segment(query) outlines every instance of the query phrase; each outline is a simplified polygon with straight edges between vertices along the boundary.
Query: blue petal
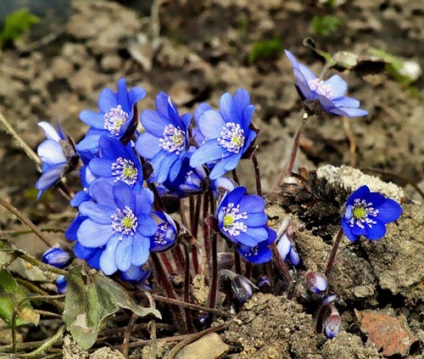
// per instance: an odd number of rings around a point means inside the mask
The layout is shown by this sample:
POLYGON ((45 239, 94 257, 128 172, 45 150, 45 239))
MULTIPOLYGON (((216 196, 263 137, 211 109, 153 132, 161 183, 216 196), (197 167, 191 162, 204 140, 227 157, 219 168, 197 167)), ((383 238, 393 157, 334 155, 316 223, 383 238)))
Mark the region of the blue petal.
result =
POLYGON ((164 157, 160 156, 161 160, 157 159, 156 157, 152 160, 152 164, 155 170, 153 174, 154 177, 156 182, 160 183, 164 183, 168 177, 170 169, 174 162, 178 160, 178 157, 174 154, 169 153, 165 151, 162 151, 166 154, 164 157))
POLYGON ((136 266, 140 266, 147 262, 149 256, 150 240, 147 238, 138 234, 136 234, 133 239, 132 256, 132 264, 136 266))
POLYGON ((100 113, 89 110, 85 110, 81 112, 80 111, 79 117, 83 122, 92 127, 98 129, 104 129, 104 122, 105 122, 103 113, 100 113))
MULTIPOLYGON (((223 158, 226 152, 214 138, 213 140, 209 140, 204 143, 200 148, 195 151, 190 159, 190 166, 194 168, 203 164, 218 160, 223 158)), ((215 177, 217 178, 221 176, 215 177)))
POLYGON ((169 171, 169 176, 170 181, 174 181, 179 174, 180 171, 182 166, 182 159, 177 159, 172 166, 169 171))
POLYGON ((120 240, 120 236, 118 235, 114 235, 110 240, 107 245, 100 258, 100 267, 103 272, 107 275, 111 275, 117 271, 116 258, 115 254, 116 250, 116 248, 120 240))
POLYGON ((346 203, 346 205, 353 205, 355 199, 361 199, 365 196, 367 196, 370 192, 370 190, 368 186, 365 185, 360 187, 350 195, 346 203))
POLYGON ((84 260, 93 256, 98 250, 98 248, 88 248, 83 246, 80 242, 76 242, 75 246, 74 247, 74 253, 76 257, 80 259, 84 259, 84 260))
POLYGON ((146 96, 146 92, 143 88, 139 87, 133 87, 128 93, 130 104, 134 105, 136 103, 140 100, 144 98, 146 96))
POLYGON ((64 154, 61 146, 59 143, 52 140, 45 140, 37 147, 37 152, 42 161, 50 165, 55 165, 55 164, 67 162, 67 160, 64 154))
POLYGON ((360 104, 360 103, 357 99, 350 97, 341 97, 343 98, 334 99, 332 100, 335 106, 337 107, 341 107, 358 108, 360 104))
POLYGON ((115 159, 119 157, 127 158, 129 153, 128 154, 128 149, 132 150, 130 142, 126 148, 118 139, 104 135, 99 139, 100 153, 101 157, 106 157, 110 159, 115 159))
POLYGON ((201 132, 203 136, 204 136, 208 139, 212 139, 220 137, 223 130, 225 126, 225 122, 221 114, 217 111, 213 110, 209 110, 204 112, 198 121, 198 125, 201 132))
POLYGON ((81 203, 79 207, 79 211, 81 215, 89 217, 93 221, 100 224, 111 224, 112 222, 111 216, 116 213, 115 208, 110 207, 89 201, 81 203))
MULTIPOLYGON (((351 118, 354 117, 361 117, 366 116, 368 115, 368 111, 361 109, 353 109, 345 107, 340 107, 338 108, 339 112, 344 112, 341 114, 351 118)), ((334 113, 336 112, 332 111, 330 112, 334 113)), ((335 113, 338 114, 340 113, 335 113)))
POLYGON ((198 120, 204 112, 209 111, 207 110, 212 110, 212 108, 209 104, 205 103, 201 103, 196 109, 194 113, 194 117, 196 124, 198 124, 198 120))
POLYGON ((142 124, 146 131, 159 138, 162 138, 165 127, 166 126, 171 124, 171 122, 168 118, 154 110, 146 110, 142 112, 140 120, 142 124))
POLYGON ((362 199, 366 201, 367 203, 371 203, 373 208, 375 209, 382 205, 386 201, 386 197, 385 197, 381 194, 377 192, 370 192, 370 193, 362 197, 362 199))
POLYGON ((138 153, 143 157, 150 160, 151 159, 156 156, 158 152, 162 150, 162 149, 159 145, 159 138, 152 135, 153 134, 147 133, 143 133, 137 138, 135 148, 138 153))
POLYGON ((230 122, 239 123, 240 125, 240 121, 237 115, 236 108, 233 97, 230 93, 226 93, 220 97, 220 111, 224 120, 226 123, 230 122))
POLYGON ((89 189, 89 194, 94 198, 97 203, 102 204, 111 208, 116 208, 116 203, 114 202, 112 189, 112 185, 106 181, 102 180, 95 180, 91 185, 89 189))
POLYGON ((225 160, 221 160, 223 161, 220 161, 216 164, 214 166, 212 170, 209 175, 209 177, 211 180, 215 180, 223 176, 227 171, 225 168, 226 163, 225 160))
POLYGON ((263 240, 255 238, 255 237, 249 235, 250 233, 249 234, 242 232, 239 235, 235 236, 230 236, 227 232, 223 232, 225 235, 236 243, 242 244, 251 247, 255 247, 259 242, 263 240))
POLYGON ((245 211, 249 213, 250 212, 263 212, 265 208, 265 202, 263 198, 259 196, 255 195, 248 195, 241 199, 240 204, 240 211, 243 212, 245 211))
POLYGON ((134 210, 135 206, 135 196, 133 190, 126 184, 122 182, 116 182, 113 186, 112 190, 115 202, 118 206, 122 210, 128 207, 132 210, 134 210))
POLYGON ((42 121, 37 124, 43 129, 43 130, 47 139, 49 140, 53 140, 55 142, 60 142, 58 141, 65 139, 60 137, 60 136, 54 127, 49 123, 45 121, 42 121))
POLYGON ((224 166, 224 167, 226 171, 230 171, 236 168, 239 163, 243 153, 240 151, 239 153, 230 155, 224 159, 223 158, 224 166))
POLYGON ((353 242, 357 240, 359 236, 352 233, 352 227, 350 227, 350 225, 346 220, 342 220, 342 228, 345 235, 349 240, 353 242))
POLYGON ((267 222, 268 218, 266 214, 262 212, 257 212, 259 213, 248 213, 247 215, 247 219, 243 219, 243 223, 249 227, 260 227, 264 226, 267 222))
POLYGON ((126 80, 125 78, 121 78, 118 82, 117 87, 117 93, 116 97, 117 99, 117 103, 120 104, 124 111, 128 113, 132 113, 132 104, 129 103, 129 100, 127 87, 126 80))
POLYGON ((229 193, 227 197, 227 203, 232 203, 239 204, 245 195, 247 191, 246 187, 243 186, 239 186, 229 193))
POLYGON ((87 217, 81 216, 82 215, 77 215, 71 223, 65 232, 65 235, 66 239, 73 241, 77 240, 77 231, 79 228, 81 224, 87 217))
POLYGON ((234 96, 234 100, 236 108, 236 111, 239 117, 242 117, 242 115, 246 107, 250 106, 250 98, 249 94, 245 89, 241 88, 240 88, 235 92, 234 96))
POLYGON ((138 215, 139 225, 137 229, 137 230, 140 234, 146 237, 148 237, 153 236, 156 232, 157 231, 157 227, 156 223, 150 215, 138 215))
POLYGON ((249 131, 249 125, 251 124, 253 115, 255 110, 255 106, 251 105, 250 105, 245 108, 244 109, 241 115, 242 123, 242 127, 244 131, 249 131))
POLYGON ((82 151, 86 151, 97 152, 99 140, 102 135, 106 134, 106 130, 100 130, 92 128, 90 128, 87 133, 85 137, 76 145, 78 152, 82 151))
POLYGON ((158 112, 163 115, 167 118, 169 117, 168 108, 168 98, 169 96, 164 92, 160 92, 156 97, 155 101, 155 105, 158 112))
POLYGON ((90 248, 101 247, 105 245, 111 237, 113 233, 112 228, 110 224, 105 225, 103 224, 99 224, 89 219, 82 222, 77 232, 78 241, 84 246, 90 248))
MULTIPOLYGON (((64 164, 59 164, 53 167, 51 167, 41 175, 37 182, 36 181, 35 187, 39 190, 44 192, 45 190, 57 182, 61 177, 62 172, 66 165, 66 163, 62 163, 64 164)), ((38 195, 38 199, 40 198, 42 193, 38 195)))
POLYGON ((369 230, 367 235, 365 235, 368 239, 373 240, 377 240, 381 238, 385 235, 386 231, 386 229, 385 225, 377 220, 375 224, 373 224, 371 228, 369 230))
POLYGON ((123 236, 123 237, 119 242, 117 245, 115 255, 115 259, 118 269, 125 272, 126 271, 130 268, 131 264, 132 252, 133 236, 123 236))
POLYGON ((334 96, 335 100, 336 99, 342 98, 345 94, 347 90, 347 84, 345 80, 341 77, 338 75, 333 75, 333 76, 323 82, 323 84, 330 87, 334 96))
POLYGON ((254 264, 259 264, 269 262, 272 258, 272 251, 267 247, 266 241, 260 243, 254 247, 250 247, 242 245, 236 245, 236 249, 244 259, 254 264))
POLYGON ((135 193, 135 208, 134 212, 136 216, 140 215, 141 214, 149 214, 151 211, 154 198, 153 193, 150 189, 144 188, 139 193, 135 193))
POLYGON ((105 88, 100 92, 98 102, 98 107, 99 109, 103 114, 109 112, 112 108, 116 108, 118 104, 116 98, 116 96, 112 89, 108 88, 105 88))
POLYGON ((383 223, 388 223, 396 220, 401 216, 402 212, 402 207, 395 201, 391 199, 386 199, 384 203, 382 205, 377 208, 379 212, 377 216, 377 220, 382 222, 383 223))
POLYGON ((111 165, 112 167, 113 161, 111 160, 106 160, 102 158, 94 158, 94 159, 90 161, 88 166, 89 166, 90 171, 96 176, 101 177, 112 177, 112 170, 111 165))

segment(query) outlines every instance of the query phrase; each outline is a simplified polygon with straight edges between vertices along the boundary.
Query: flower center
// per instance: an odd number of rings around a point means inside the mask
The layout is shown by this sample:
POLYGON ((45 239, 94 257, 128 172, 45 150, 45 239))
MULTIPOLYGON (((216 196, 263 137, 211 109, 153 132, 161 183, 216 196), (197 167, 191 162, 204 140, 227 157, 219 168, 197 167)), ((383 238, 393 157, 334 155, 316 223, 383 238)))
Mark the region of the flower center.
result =
POLYGON ((170 153, 174 153, 178 155, 184 150, 185 137, 185 133, 180 127, 176 127, 171 124, 166 126, 165 127, 163 133, 163 138, 159 139, 159 146, 166 151, 170 153))
POLYGON ((317 92, 318 94, 323 96, 331 100, 331 99, 335 98, 335 96, 333 92, 333 89, 328 85, 324 84, 324 82, 317 78, 308 82, 311 90, 317 92))
POLYGON ((379 210, 372 207, 374 205, 370 202, 368 204, 365 200, 355 199, 352 206, 348 206, 347 211, 347 218, 349 221, 350 227, 356 225, 361 228, 364 228, 366 224, 371 228, 373 224, 377 222, 369 217, 377 217, 379 210))
POLYGON ((223 131, 221 133, 221 137, 218 137, 217 142, 224 148, 230 152, 234 153, 238 153, 243 146, 245 141, 244 131, 240 127, 240 125, 233 122, 229 122, 223 127, 223 131))
POLYGON ((227 207, 223 207, 224 214, 223 223, 223 230, 228 233, 232 236, 238 236, 240 233, 240 231, 245 232, 247 231, 247 227, 240 219, 248 219, 247 212, 240 213, 240 208, 239 210, 240 205, 234 206, 234 203, 229 203, 227 207))
POLYGON ((118 208, 115 213, 111 217, 113 221, 112 224, 112 228, 115 232, 119 232, 123 235, 134 235, 136 231, 138 225, 138 221, 132 210, 127 206, 122 210, 118 208))
POLYGON ((116 108, 112 108, 109 112, 104 115, 104 126, 112 135, 117 136, 119 135, 120 129, 124 123, 128 120, 129 115, 121 109, 123 108, 119 104, 116 108))
POLYGON ((138 175, 138 171, 134 163, 130 160, 119 157, 111 166, 113 176, 117 176, 113 182, 122 181, 129 185, 133 185, 137 181, 138 175))

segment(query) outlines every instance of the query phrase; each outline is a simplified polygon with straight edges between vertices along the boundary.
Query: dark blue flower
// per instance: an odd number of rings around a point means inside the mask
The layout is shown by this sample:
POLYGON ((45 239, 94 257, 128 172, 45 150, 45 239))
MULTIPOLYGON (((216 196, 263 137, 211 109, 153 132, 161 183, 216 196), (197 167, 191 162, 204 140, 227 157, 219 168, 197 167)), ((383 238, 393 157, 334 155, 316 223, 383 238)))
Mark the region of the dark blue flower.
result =
POLYGON ((268 218, 264 211, 265 207, 265 202, 262 197, 255 195, 246 195, 247 189, 244 187, 238 187, 226 194, 220 202, 217 209, 216 217, 218 221, 218 225, 221 232, 225 237, 238 244, 254 248, 260 243, 268 240, 269 236, 268 228, 266 225, 268 218))
POLYGON ((172 181, 178 176, 182 163, 184 157, 188 148, 189 133, 188 128, 191 118, 190 114, 179 115, 178 110, 170 97, 161 91, 156 98, 156 107, 157 111, 151 110, 145 110, 141 115, 141 122, 146 131, 138 137, 135 147, 139 154, 150 161, 154 171, 150 180, 162 183, 168 178, 172 181))
POLYGON ((291 263, 295 266, 299 265, 300 263, 300 257, 295 247, 293 242, 289 237, 286 232, 285 232, 278 241, 277 245, 277 249, 279 253, 281 258, 285 261, 285 260, 289 259, 291 263))
POLYGON ((396 201, 387 198, 377 192, 371 192, 367 186, 362 186, 350 195, 346 203, 346 210, 342 219, 342 228, 347 238, 352 241, 355 241, 362 235, 371 240, 377 240, 383 237, 386 232, 385 224, 392 222, 398 219, 402 213, 402 208, 396 201))
POLYGON ((125 134, 129 127, 133 118, 135 104, 146 96, 146 92, 143 88, 137 87, 133 87, 128 91, 125 78, 123 78, 118 81, 116 94, 111 88, 106 88, 101 91, 98 101, 98 107, 101 112, 96 112, 89 110, 82 111, 79 116, 81 120, 91 127, 90 128, 84 139, 78 143, 77 148, 80 151, 88 150, 96 153, 99 139, 103 135, 120 139, 125 134))
POLYGON ((368 115, 367 111, 359 108, 360 104, 359 101, 353 98, 344 96, 347 90, 347 84, 339 75, 335 75, 324 81, 316 77, 308 67, 298 62, 291 52, 284 50, 291 63, 293 68, 296 81, 296 86, 304 101, 313 101, 318 100, 321 106, 324 111, 338 115, 352 117, 358 117, 368 115))
POLYGON ((256 137, 256 132, 249 128, 255 107, 250 104, 250 97, 246 90, 240 89, 235 92, 234 98, 229 92, 222 95, 220 99, 220 111, 212 110, 209 105, 202 105, 195 113, 197 123, 201 134, 204 138, 200 148, 195 151, 191 158, 190 164, 193 168, 203 164, 214 164, 209 177, 213 180, 223 176, 226 172, 235 169, 243 155, 256 137))
POLYGON ((119 181, 123 182, 135 189, 139 189, 142 187, 143 175, 140 162, 133 150, 131 142, 125 146, 117 139, 106 136, 102 136, 99 141, 99 158, 93 158, 89 163, 88 167, 92 174, 107 181, 112 184, 119 181))
POLYGON ((272 259, 272 252, 269 247, 275 240, 277 236, 276 232, 270 228, 266 227, 268 234, 268 239, 260 242, 254 247, 250 247, 245 245, 239 244, 236 245, 236 249, 243 258, 249 262, 255 264, 260 264, 268 262, 272 259))
POLYGON ((57 290, 59 294, 66 294, 67 290, 67 284, 66 279, 64 275, 59 275, 56 280, 56 284, 57 290))
POLYGON ((59 247, 53 247, 48 250, 42 255, 42 262, 54 266, 58 268, 64 268, 68 266, 73 260, 73 257, 69 251, 63 248, 59 247))
POLYGON ((46 122, 42 121, 37 124, 44 130, 47 139, 40 144, 37 149, 37 153, 42 161, 42 174, 36 183, 35 187, 39 190, 38 200, 46 190, 65 176, 78 167, 79 163, 79 155, 76 151, 70 139, 66 139, 60 127, 59 121, 57 121, 59 133, 56 131, 53 126, 46 122))
POLYGON ((150 246, 150 237, 156 233, 157 227, 151 215, 153 200, 153 193, 148 189, 142 189, 138 191, 134 191, 126 184, 122 182, 116 182, 113 186, 106 181, 98 180, 90 185, 90 194, 94 201, 86 201, 80 204, 79 209, 80 215, 88 217, 81 222, 76 233, 78 242, 85 248, 100 248, 105 247, 100 257, 100 267, 107 276, 119 270, 126 272, 132 265, 139 266, 143 265, 148 259, 150 246))
POLYGON ((157 219, 156 221, 157 225, 157 230, 154 236, 151 237, 150 251, 155 252, 160 252, 165 250, 169 248, 174 245, 178 232, 177 227, 173 219, 169 215, 164 212, 153 212, 153 213, 157 219))

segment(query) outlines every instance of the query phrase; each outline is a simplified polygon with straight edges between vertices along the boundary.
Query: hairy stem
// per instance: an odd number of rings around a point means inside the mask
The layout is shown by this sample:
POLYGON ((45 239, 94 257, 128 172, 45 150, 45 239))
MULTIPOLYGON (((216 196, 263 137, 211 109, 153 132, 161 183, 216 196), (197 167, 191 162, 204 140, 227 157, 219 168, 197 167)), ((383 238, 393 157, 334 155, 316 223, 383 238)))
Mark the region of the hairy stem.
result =
POLYGON ((334 264, 338 248, 340 243, 343 236, 343 231, 341 227, 338 232, 332 248, 325 272, 325 274, 327 277, 328 278, 330 274, 334 264))

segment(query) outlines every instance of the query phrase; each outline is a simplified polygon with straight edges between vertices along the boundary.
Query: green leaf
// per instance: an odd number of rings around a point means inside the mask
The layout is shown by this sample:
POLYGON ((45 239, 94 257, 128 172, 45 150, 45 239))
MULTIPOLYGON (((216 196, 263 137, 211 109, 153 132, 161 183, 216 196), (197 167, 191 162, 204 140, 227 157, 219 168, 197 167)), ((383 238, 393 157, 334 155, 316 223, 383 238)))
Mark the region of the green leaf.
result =
POLYGON ((4 29, 0 33, 0 46, 2 47, 5 43, 14 41, 18 39, 33 25, 39 22, 40 20, 38 17, 32 14, 25 8, 16 11, 10 14, 6 17, 5 22, 4 29))
MULTIPOLYGON (((6 270, 0 270, 0 318, 6 321, 8 325, 12 325, 12 319, 14 310, 21 301, 27 297, 23 289, 18 284, 12 275, 6 270)), ((29 302, 26 302, 21 305, 16 319, 16 326, 31 323, 38 325, 40 315, 33 311, 29 302)))
POLYGON ((251 51, 249 55, 249 61, 254 62, 258 60, 262 60, 271 58, 276 57, 280 54, 283 48, 281 40, 278 36, 271 40, 264 40, 255 42, 251 51))
POLYGON ((130 297, 125 289, 111 279, 99 273, 92 275, 87 275, 80 266, 71 269, 66 278, 68 287, 65 301, 64 322, 81 349, 88 350, 96 341, 100 330, 105 326, 108 317, 115 313, 121 308, 129 309, 137 315, 141 317, 152 315, 157 318, 161 318, 160 312, 155 309, 145 308, 138 306, 134 300, 130 297))
POLYGON ((312 20, 311 27, 312 25, 312 31, 316 34, 324 36, 327 36, 332 32, 336 31, 341 24, 341 21, 336 16, 330 15, 326 15, 324 16, 315 16, 312 20))
POLYGON ((0 239, 0 270, 2 270, 6 268, 18 257, 19 253, 19 252, 16 247, 11 244, 10 242, 5 239, 0 239))

